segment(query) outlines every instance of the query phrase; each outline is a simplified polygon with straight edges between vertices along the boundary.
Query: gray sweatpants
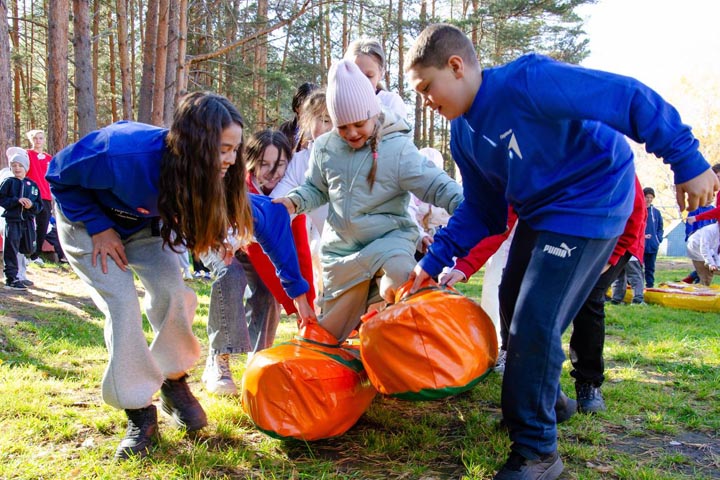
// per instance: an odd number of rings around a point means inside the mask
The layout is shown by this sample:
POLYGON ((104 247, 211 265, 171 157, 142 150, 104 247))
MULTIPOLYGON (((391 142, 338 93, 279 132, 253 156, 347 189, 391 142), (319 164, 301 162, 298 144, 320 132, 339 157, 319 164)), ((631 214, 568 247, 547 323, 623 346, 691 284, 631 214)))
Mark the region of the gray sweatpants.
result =
POLYGON ((200 356, 200 345, 191 328, 197 302, 195 292, 184 285, 178 262, 178 256, 168 248, 162 249, 162 238, 152 235, 149 226, 123 241, 129 268, 124 272, 108 257, 108 274, 103 274, 98 256, 96 267, 92 266, 92 240, 83 223, 72 223, 56 208, 58 233, 69 263, 77 274, 91 289, 91 296, 106 318, 104 333, 110 359, 102 381, 102 399, 110 405, 122 409, 136 409, 150 405, 153 396, 160 388, 165 378, 178 376, 192 367, 200 356), (137 274, 145 289, 144 308, 154 334, 153 342, 149 346, 143 330, 140 304, 133 273, 137 274))

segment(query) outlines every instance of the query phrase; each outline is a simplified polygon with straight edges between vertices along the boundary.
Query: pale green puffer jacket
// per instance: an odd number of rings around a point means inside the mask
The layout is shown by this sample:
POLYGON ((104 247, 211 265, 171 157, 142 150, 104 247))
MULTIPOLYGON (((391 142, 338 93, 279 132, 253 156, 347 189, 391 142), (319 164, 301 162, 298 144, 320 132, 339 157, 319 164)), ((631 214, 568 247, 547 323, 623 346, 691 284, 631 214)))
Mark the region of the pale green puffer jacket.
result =
POLYGON ((322 253, 324 297, 335 297, 356 285, 373 277, 390 257, 402 253, 414 255, 419 232, 408 211, 409 191, 425 202, 444 208, 451 214, 463 200, 462 187, 418 152, 413 142, 409 124, 390 111, 384 110, 383 114, 375 180, 372 193, 367 182, 372 163, 372 154, 369 145, 354 151, 334 130, 320 137, 315 141, 305 182, 286 195, 296 204, 298 213, 306 212, 329 202, 329 211, 322 235, 322 253))

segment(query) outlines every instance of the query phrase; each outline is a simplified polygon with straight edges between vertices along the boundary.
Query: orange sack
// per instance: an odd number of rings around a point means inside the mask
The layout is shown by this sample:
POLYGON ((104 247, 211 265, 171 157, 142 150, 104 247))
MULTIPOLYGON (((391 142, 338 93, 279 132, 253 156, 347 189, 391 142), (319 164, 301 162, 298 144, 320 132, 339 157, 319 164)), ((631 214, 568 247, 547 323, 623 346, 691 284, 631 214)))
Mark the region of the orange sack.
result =
POLYGON ((353 426, 370 405, 377 391, 370 383, 356 350, 342 345, 331 334, 316 324, 311 324, 301 330, 299 335, 292 340, 256 353, 248 365, 243 377, 241 399, 244 410, 260 430, 275 438, 293 438, 308 441, 332 437, 341 435, 353 426))
POLYGON ((403 298, 411 284, 406 282, 397 292, 396 303, 379 312, 372 312, 364 316, 360 332, 360 347, 361 357, 371 382, 380 393, 408 400, 429 400, 447 397, 470 389, 480 381, 495 365, 498 347, 495 329, 489 317, 477 303, 451 288, 437 286, 434 282, 420 289, 414 294, 403 298))

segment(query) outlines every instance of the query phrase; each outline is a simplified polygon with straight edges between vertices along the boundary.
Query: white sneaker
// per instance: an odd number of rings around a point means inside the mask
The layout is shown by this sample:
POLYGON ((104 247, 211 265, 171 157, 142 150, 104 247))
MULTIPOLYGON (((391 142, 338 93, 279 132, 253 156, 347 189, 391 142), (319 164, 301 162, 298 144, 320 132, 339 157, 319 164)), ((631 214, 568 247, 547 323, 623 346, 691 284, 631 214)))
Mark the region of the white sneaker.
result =
POLYGON ((237 387, 233 380, 229 365, 230 354, 219 354, 215 355, 208 355, 205 369, 201 379, 205 384, 209 393, 220 395, 228 395, 233 396, 238 394, 237 387))
POLYGON ((189 269, 184 269, 183 274, 183 278, 185 279, 192 280, 193 278, 193 276, 189 269))
POLYGON ((507 351, 505 350, 500 349, 499 354, 497 358, 495 368, 494 366, 494 371, 501 374, 504 373, 507 355, 507 351))
POLYGON ((44 266, 44 262, 45 263, 42 258, 38 257, 38 258, 31 260, 30 261, 35 264, 39 266, 44 266))

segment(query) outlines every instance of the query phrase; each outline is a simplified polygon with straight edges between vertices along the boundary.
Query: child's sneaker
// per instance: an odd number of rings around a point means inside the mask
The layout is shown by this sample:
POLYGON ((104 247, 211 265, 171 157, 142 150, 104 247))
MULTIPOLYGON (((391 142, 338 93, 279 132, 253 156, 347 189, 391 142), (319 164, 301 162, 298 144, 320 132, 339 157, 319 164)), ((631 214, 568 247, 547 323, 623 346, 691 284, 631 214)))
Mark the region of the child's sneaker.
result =
POLYGON ((183 278, 187 280, 192 280, 193 278, 193 276, 189 269, 184 269, 183 272, 183 278))
POLYGON ((208 355, 204 372, 202 376, 202 380, 205 384, 208 392, 219 395, 237 395, 238 391, 231 374, 229 363, 230 354, 218 354, 216 355, 208 355))
POLYGON ((37 257, 33 259, 30 259, 31 262, 39 266, 44 266, 45 263, 42 258, 38 257, 37 257))
POLYGON ((29 287, 34 286, 34 282, 31 281, 26 279, 22 279, 24 280, 18 280, 21 282, 27 287, 29 287))
POLYGON ((13 280, 15 281, 6 281, 6 286, 3 288, 8 289, 23 291, 27 291, 27 287, 22 281, 18 280, 13 280))
POLYGON ((498 373, 503 374, 505 370, 505 366, 507 357, 507 351, 500 348, 499 353, 499 354, 497 358, 495 368, 494 366, 494 371, 498 373))

